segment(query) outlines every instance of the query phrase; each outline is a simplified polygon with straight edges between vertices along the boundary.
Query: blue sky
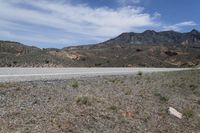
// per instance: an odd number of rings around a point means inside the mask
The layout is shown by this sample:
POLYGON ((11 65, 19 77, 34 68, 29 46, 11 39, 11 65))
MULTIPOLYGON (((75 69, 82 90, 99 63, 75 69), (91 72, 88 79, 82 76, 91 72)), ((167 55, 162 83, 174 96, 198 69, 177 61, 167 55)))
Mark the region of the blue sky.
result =
POLYGON ((84 44, 91 44, 101 42, 114 37, 124 32, 142 32, 147 29, 159 31, 168 30, 173 30, 182 32, 186 32, 194 29, 200 30, 200 17, 199 12, 200 0, 0 0, 0 40, 8 40, 17 41, 29 45, 33 45, 42 48, 51 47, 60 48, 68 46, 84 44))

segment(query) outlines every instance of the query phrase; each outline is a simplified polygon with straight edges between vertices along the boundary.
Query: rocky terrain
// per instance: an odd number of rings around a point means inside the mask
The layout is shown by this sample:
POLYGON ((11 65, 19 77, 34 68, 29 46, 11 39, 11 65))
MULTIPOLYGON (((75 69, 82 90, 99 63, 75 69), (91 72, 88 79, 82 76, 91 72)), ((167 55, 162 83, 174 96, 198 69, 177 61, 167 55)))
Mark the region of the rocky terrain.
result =
POLYGON ((179 47, 183 46, 188 47, 200 47, 200 32, 194 29, 190 32, 186 33, 182 33, 174 31, 166 31, 158 32, 151 30, 147 30, 142 33, 136 33, 132 32, 128 33, 123 33, 117 37, 113 39, 107 41, 104 43, 111 44, 129 44, 142 45, 146 44, 147 45, 164 45, 168 46, 170 45, 175 46, 179 46, 179 47))
POLYGON ((113 133, 111 132, 128 133, 132 132, 147 133, 145 132, 153 133, 157 132, 168 133, 200 133, 200 70, 192 70, 191 71, 171 72, 146 74, 140 73, 133 76, 107 76, 91 78, 84 78, 67 80, 45 81, 38 81, 14 83, 0 83, 0 132, 4 133, 9 132, 18 132, 23 133, 28 132, 39 133, 37 132, 60 133, 68 132, 85 133, 95 132, 99 133, 106 132, 113 133), (179 119, 167 112, 169 107, 173 107, 181 113, 183 114, 183 118, 179 119))
POLYGON ((16 42, 0 41, 0 67, 194 67, 200 65, 200 32, 196 30, 186 33, 181 33, 173 31, 169 31, 157 32, 148 30, 142 33, 124 33, 113 39, 98 44, 78 46, 74 47, 68 47, 61 49, 50 48, 46 49, 41 49, 34 47, 26 46, 22 44, 16 42))

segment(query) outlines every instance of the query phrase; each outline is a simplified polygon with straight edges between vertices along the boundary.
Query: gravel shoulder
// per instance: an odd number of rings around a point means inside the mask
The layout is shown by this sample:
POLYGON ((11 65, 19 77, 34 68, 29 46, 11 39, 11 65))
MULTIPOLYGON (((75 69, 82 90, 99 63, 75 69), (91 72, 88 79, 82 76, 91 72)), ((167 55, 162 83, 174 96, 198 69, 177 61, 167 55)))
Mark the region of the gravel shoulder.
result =
POLYGON ((57 133, 72 132, 82 133, 103 132, 110 133, 123 132, 127 133, 134 132, 145 133, 166 132, 171 133, 175 132, 186 133, 191 132, 196 133, 200 133, 200 70, 187 70, 189 71, 149 73, 138 73, 134 75, 108 76, 101 76, 61 80, 52 80, 36 81, 9 83, 0 83, 0 132, 23 132, 21 133, 30 132, 36 133, 40 132, 57 133), (173 107, 183 114, 183 118, 179 119, 173 116, 168 114, 167 110, 169 107, 173 107))
POLYGON ((117 68, 111 67, 113 68, 108 68, 104 67, 106 68, 0 68, 0 82, 14 82, 27 81, 46 80, 66 79, 78 78, 83 77, 91 77, 107 75, 125 75, 132 74, 130 75, 136 74, 139 72, 145 73, 156 72, 157 72, 178 71, 192 69, 190 68, 117 68))

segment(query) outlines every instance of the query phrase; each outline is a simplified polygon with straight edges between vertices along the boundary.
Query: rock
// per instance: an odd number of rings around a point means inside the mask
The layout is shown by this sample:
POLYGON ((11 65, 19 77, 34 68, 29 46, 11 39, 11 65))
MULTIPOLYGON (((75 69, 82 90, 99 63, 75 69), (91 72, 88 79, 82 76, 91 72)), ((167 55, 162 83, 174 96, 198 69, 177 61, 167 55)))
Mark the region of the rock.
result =
POLYGON ((129 111, 125 112, 124 113, 123 111, 122 116, 129 118, 133 118, 134 117, 134 113, 129 111))
POLYGON ((171 107, 169 107, 168 111, 170 115, 172 115, 180 119, 182 119, 182 113, 179 112, 175 109, 171 107))

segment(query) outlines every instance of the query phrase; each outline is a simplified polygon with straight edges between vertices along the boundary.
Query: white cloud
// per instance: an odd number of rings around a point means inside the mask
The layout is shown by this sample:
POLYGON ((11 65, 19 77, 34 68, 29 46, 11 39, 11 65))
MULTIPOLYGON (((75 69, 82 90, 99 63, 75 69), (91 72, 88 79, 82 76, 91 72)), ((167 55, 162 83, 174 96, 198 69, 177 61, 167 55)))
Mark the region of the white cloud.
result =
POLYGON ((197 24, 195 22, 191 21, 184 21, 186 22, 181 22, 173 25, 165 26, 162 28, 165 30, 172 30, 179 31, 184 27, 196 26, 197 24))
MULTIPOLYGON (((52 1, 46 0, 0 0, 0 27, 5 29, 14 34, 20 34, 21 31, 28 32, 33 34, 41 34, 47 37, 38 38, 34 35, 31 38, 32 40, 34 36, 36 40, 45 38, 44 41, 48 41, 48 34, 44 33, 47 31, 38 31, 38 29, 55 29, 60 31, 59 35, 60 34, 65 34, 66 38, 71 35, 70 39, 79 40, 86 38, 90 38, 92 40, 98 40, 98 41, 110 38, 123 32, 141 28, 149 26, 154 26, 157 24, 156 19, 159 16, 157 12, 156 15, 152 15, 145 13, 141 7, 134 7, 130 6, 113 9, 106 7, 93 8, 86 5, 74 5, 65 2, 61 0, 60 2, 53 0, 52 1)), ((60 35, 63 37, 57 40, 65 40, 64 35, 60 35)), ((51 33, 51 37, 55 34, 51 33)), ((58 34, 54 36, 59 37, 58 34)), ((53 40, 50 38, 49 42, 53 40)), ((21 37, 22 39, 21 35, 17 35, 21 37)), ((69 40, 65 42, 70 42, 69 40)), ((138 0, 134 0, 135 2, 138 0)))

